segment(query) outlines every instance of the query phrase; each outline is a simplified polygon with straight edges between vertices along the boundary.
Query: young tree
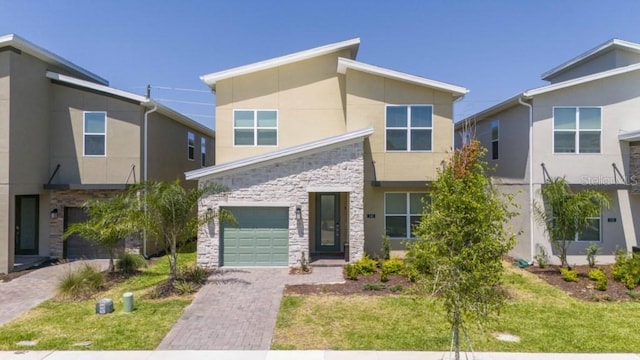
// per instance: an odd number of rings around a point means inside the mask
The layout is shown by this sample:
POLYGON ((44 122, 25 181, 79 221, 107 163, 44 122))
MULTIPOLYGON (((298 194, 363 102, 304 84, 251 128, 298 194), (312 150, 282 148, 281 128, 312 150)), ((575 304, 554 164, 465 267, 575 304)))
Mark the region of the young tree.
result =
POLYGON ((225 187, 215 184, 188 189, 184 189, 179 180, 172 182, 149 182, 141 184, 133 189, 132 196, 139 196, 141 206, 135 221, 146 233, 148 237, 162 244, 169 255, 170 273, 170 281, 173 282, 177 277, 177 254, 179 247, 188 241, 195 238, 199 227, 208 222, 218 215, 212 212, 197 213, 199 200, 205 195, 225 191, 225 187))
POLYGON ((430 203, 425 203, 425 210, 420 223, 415 227, 414 234, 419 238, 409 247, 408 259, 430 281, 435 293, 443 299, 448 319, 452 327, 453 344, 455 349, 455 358, 459 360, 460 344, 460 332, 469 320, 474 319, 480 324, 486 322, 503 304, 504 294, 499 287, 502 281, 503 266, 501 260, 515 244, 515 234, 506 230, 506 222, 516 214, 512 210, 515 205, 511 196, 498 194, 486 174, 487 164, 481 160, 486 150, 475 140, 456 151, 439 172, 437 180, 430 187, 430 203))
POLYGON ((63 235, 63 239, 67 239, 71 235, 76 234, 100 245, 106 248, 109 254, 109 264, 108 271, 113 272, 115 268, 114 265, 114 260, 119 242, 128 236, 132 235, 135 231, 135 226, 129 221, 131 214, 131 202, 129 198, 121 194, 119 194, 110 199, 104 200, 91 200, 84 203, 83 208, 88 216, 87 221, 70 225, 65 231, 63 235))
POLYGON ((535 211, 536 217, 545 227, 547 233, 555 249, 563 267, 569 267, 567 260, 568 249, 573 240, 589 226, 589 217, 599 216, 601 208, 609 206, 610 200, 605 194, 594 190, 584 190, 573 192, 564 178, 549 179, 543 184, 541 192, 543 200, 542 204, 536 202, 535 211))

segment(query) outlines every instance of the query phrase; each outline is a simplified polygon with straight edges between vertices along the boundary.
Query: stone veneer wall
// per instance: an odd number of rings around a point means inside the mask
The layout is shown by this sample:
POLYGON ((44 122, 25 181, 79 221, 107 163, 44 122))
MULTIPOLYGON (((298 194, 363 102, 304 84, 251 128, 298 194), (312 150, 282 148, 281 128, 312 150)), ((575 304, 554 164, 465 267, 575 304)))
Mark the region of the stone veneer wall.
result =
MULTIPOLYGON (((81 207, 86 200, 97 199, 108 199, 120 191, 118 190, 55 190, 51 192, 50 208, 58 208, 58 219, 49 219, 49 224, 50 230, 49 234, 50 248, 50 256, 53 258, 63 258, 63 252, 64 246, 62 236, 64 229, 64 223, 65 207, 81 207)), ((125 248, 127 252, 132 252, 139 253, 140 249, 140 243, 137 237, 125 238, 125 248)))
MULTIPOLYGON (((364 251, 364 219, 363 196, 364 175, 363 160, 363 143, 359 142, 330 149, 322 152, 305 155, 273 164, 269 164, 220 177, 213 177, 200 180, 202 182, 212 181, 227 186, 231 191, 222 194, 210 195, 202 200, 199 211, 203 212, 210 208, 217 210, 226 203, 233 207, 233 202, 247 204, 252 202, 266 204, 274 203, 289 204, 289 266, 296 266, 303 252, 309 255, 309 187, 322 188, 349 188, 349 226, 348 230, 349 252, 349 260, 354 261, 360 259, 364 251), (303 220, 296 220, 295 215, 296 206, 301 206, 303 220)), ((200 228, 198 235, 198 265, 210 268, 219 266, 219 222, 215 220, 209 224, 200 228)))
POLYGON ((640 142, 632 142, 629 144, 630 152, 630 159, 629 163, 630 171, 631 194, 637 195, 640 194, 640 142))

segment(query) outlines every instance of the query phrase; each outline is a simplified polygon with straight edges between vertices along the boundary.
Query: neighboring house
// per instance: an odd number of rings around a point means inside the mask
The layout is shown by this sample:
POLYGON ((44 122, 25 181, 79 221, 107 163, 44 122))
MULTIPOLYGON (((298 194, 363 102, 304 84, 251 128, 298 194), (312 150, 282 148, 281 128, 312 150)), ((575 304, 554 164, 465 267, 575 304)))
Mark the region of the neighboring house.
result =
POLYGON ((604 191, 613 199, 612 206, 592 219, 590 227, 577 236, 569 248, 569 263, 585 263, 585 249, 592 243, 602 248, 602 261, 612 261, 611 255, 617 248, 629 250, 636 245, 640 229, 640 125, 638 117, 640 103, 640 44, 613 39, 543 74, 542 78, 551 84, 521 93, 456 124, 456 147, 465 139, 474 136, 489 150, 487 157, 490 165, 496 166, 495 175, 502 190, 515 194, 521 203, 520 216, 512 222, 516 229, 523 231, 513 252, 515 256, 531 259, 543 248, 550 254, 551 246, 544 228, 530 212, 534 203, 542 203, 540 189, 546 178, 565 177, 574 190, 589 188, 604 191))
POLYGON ((344 255, 353 261, 359 259, 365 252, 380 254, 382 238, 388 233, 394 250, 404 249, 404 240, 412 237, 412 226, 419 218, 428 183, 434 180, 438 166, 450 153, 453 147, 453 102, 468 93, 465 88, 355 61, 360 41, 353 39, 206 75, 201 78, 216 93, 216 166, 188 172, 185 177, 205 183, 211 181, 226 185, 230 190, 224 194, 208 196, 202 202, 201 211, 227 209, 235 215, 238 224, 221 224, 216 221, 201 229, 198 238, 198 264, 205 266, 296 266, 303 257, 331 254, 344 255))
MULTIPOLYGON (((84 239, 75 236, 64 242, 61 235, 68 224, 86 219, 80 205, 88 199, 105 198, 141 180, 173 180, 182 176, 184 172, 213 164, 214 131, 148 98, 109 87, 106 80, 54 54, 15 35, 0 36, 0 274, 12 271, 17 257, 30 256, 61 258, 96 257, 105 255, 84 239)), ((140 246, 142 252, 154 250, 131 242, 127 246, 131 251, 140 246)))

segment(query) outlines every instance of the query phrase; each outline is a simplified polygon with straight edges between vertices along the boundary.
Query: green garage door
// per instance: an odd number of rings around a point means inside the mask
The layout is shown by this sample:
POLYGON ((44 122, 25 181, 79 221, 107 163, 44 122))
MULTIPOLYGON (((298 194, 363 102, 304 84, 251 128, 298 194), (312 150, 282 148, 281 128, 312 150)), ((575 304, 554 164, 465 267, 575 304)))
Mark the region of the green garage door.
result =
POLYGON ((222 251, 221 262, 222 266, 288 266, 288 217, 289 208, 283 207, 230 207, 226 209, 232 212, 238 224, 222 224, 221 229, 221 247, 222 251))

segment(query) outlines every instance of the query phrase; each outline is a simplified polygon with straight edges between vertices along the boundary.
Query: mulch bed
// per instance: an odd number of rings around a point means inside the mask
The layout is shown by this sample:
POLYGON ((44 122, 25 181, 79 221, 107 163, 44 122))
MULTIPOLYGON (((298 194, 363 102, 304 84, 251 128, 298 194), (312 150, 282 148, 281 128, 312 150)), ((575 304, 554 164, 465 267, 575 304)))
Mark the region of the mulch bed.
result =
POLYGON ((533 266, 526 268, 526 270, 536 275, 550 284, 568 293, 569 295, 582 300, 593 301, 614 301, 633 300, 629 295, 629 290, 622 284, 613 280, 611 272, 611 265, 602 265, 598 267, 604 271, 607 275, 608 280, 607 285, 607 290, 603 291, 599 291, 594 288, 594 282, 588 278, 588 272, 593 269, 586 265, 571 267, 578 272, 579 282, 567 282, 562 277, 558 266, 553 265, 549 265, 544 268, 533 266))
POLYGON ((343 295, 356 295, 354 294, 375 296, 384 295, 400 295, 411 289, 415 285, 409 282, 405 276, 395 275, 389 275, 387 282, 381 282, 379 274, 372 275, 363 275, 359 276, 358 280, 347 280, 342 284, 332 284, 312 285, 308 284, 296 285, 287 285, 284 290, 285 295, 299 295, 320 294, 343 295), (384 287, 378 290, 368 289, 369 285, 379 285, 384 287), (402 287, 400 291, 393 292, 394 287, 398 290, 400 285, 402 287))

